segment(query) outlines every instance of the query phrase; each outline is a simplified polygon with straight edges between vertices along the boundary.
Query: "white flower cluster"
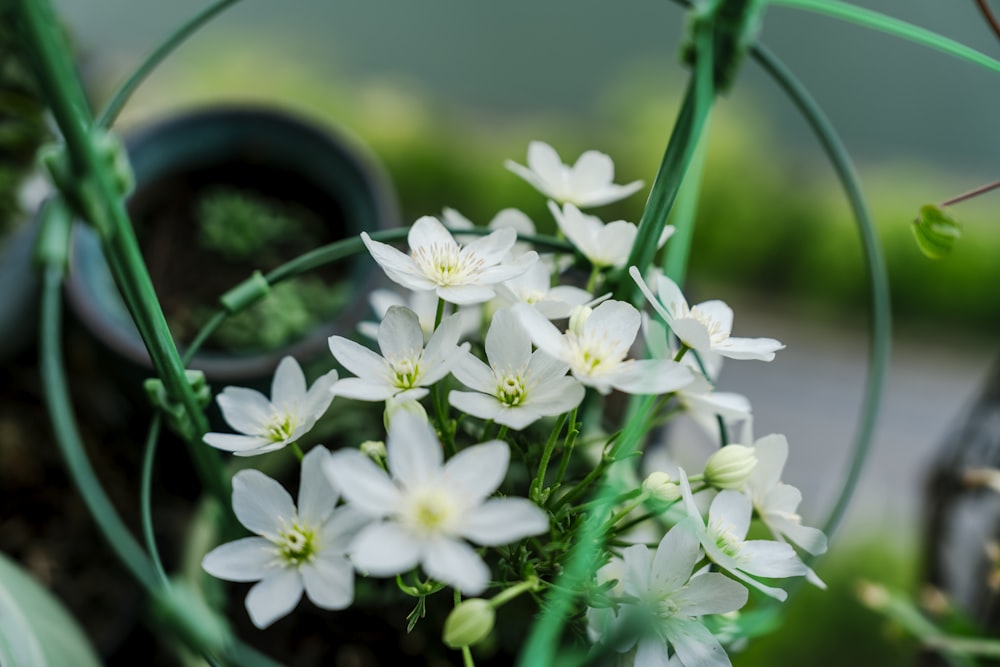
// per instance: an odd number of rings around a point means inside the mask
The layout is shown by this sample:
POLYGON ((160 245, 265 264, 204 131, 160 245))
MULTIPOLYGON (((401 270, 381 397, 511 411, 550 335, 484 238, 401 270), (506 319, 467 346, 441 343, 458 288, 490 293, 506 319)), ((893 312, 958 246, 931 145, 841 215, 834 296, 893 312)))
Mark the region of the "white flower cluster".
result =
POLYGON ((616 185, 610 157, 590 150, 570 168, 547 143, 531 142, 527 167, 508 161, 507 167, 549 197, 555 226, 570 243, 576 256, 541 256, 518 241, 518 235, 535 235, 534 223, 514 208, 501 211, 482 235, 459 212, 445 208, 442 219, 424 216, 409 228, 407 253, 361 234, 367 250, 389 278, 408 293, 380 290, 370 295, 379 322, 362 323, 361 332, 377 343, 377 351, 341 335, 329 338, 330 352, 349 377, 330 371, 308 388, 298 363, 287 357, 277 368, 270 399, 253 390, 228 387, 217 398, 225 420, 240 434, 209 433, 204 442, 243 456, 273 451, 300 440, 329 408, 351 400, 386 402, 387 441, 334 451, 316 445, 302 459, 298 507, 279 483, 253 469, 234 477, 233 505, 237 518, 257 536, 222 545, 204 556, 204 570, 223 579, 258 582, 246 597, 252 622, 263 628, 293 609, 304 592, 317 606, 339 610, 352 604, 354 576, 392 577, 418 572, 469 597, 497 589, 494 599, 458 605, 444 635, 449 646, 461 646, 489 633, 495 608, 523 590, 541 591, 555 582, 573 537, 568 527, 583 515, 597 466, 625 464, 629 461, 592 462, 574 440, 614 449, 592 407, 613 391, 663 397, 649 414, 633 416, 648 428, 684 409, 722 439, 722 445, 698 475, 654 473, 638 488, 624 489, 607 533, 621 545, 637 514, 655 524, 657 534, 625 548, 603 546, 581 623, 594 643, 637 665, 729 666, 725 645, 733 639, 718 618, 735 614, 751 599, 747 586, 780 601, 787 594, 770 581, 799 575, 823 585, 798 553, 822 554, 827 544, 822 531, 802 525, 797 510, 802 494, 780 480, 789 448, 782 435, 751 440, 749 401, 741 395, 714 391, 721 357, 770 361, 783 346, 776 339, 732 337, 733 310, 719 300, 690 306, 675 282, 656 270, 645 279, 634 266, 628 270, 656 315, 649 316, 634 305, 597 295, 623 275, 638 229, 625 220, 607 223, 578 209, 609 203, 636 192, 643 184, 616 185), (591 275, 585 289, 575 283, 574 263, 584 262, 591 275), (774 539, 746 539, 755 517, 774 539), (644 332, 646 355, 635 353, 639 330, 644 332), (742 424, 740 444, 725 441, 742 424))

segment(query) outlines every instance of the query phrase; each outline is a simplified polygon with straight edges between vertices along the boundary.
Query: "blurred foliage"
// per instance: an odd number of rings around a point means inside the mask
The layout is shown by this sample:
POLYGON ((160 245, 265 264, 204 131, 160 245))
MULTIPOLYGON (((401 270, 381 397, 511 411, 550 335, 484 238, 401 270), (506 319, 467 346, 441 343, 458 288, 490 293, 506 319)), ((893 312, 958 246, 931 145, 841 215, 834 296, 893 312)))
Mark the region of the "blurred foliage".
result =
POLYGON ((305 233, 305 225, 297 217, 286 213, 273 203, 249 193, 225 188, 220 188, 200 198, 197 211, 199 244, 206 249, 214 251, 231 261, 244 261, 268 253, 284 239, 305 233))
POLYGON ((755 639, 746 651, 733 656, 734 667, 760 667, 778 665, 809 665, 813 667, 841 667, 845 665, 877 665, 881 667, 908 667, 915 664, 919 649, 916 641, 884 617, 862 605, 856 594, 859 582, 863 580, 877 581, 893 588, 904 590, 912 589, 916 574, 915 546, 881 537, 837 545, 830 555, 821 560, 817 571, 828 587, 826 591, 804 584, 790 599, 784 611, 781 631, 755 639))
MULTIPOLYGON (((349 302, 350 288, 347 284, 332 288, 319 278, 312 276, 305 276, 283 282, 273 287, 268 295, 245 310, 226 319, 212 337, 213 343, 223 348, 243 351, 278 348, 282 345, 311 333, 320 322, 338 312, 349 302)), ((199 327, 209 320, 215 312, 215 307, 194 313, 193 321, 199 327)))
POLYGON ((27 56, 20 38, 13 28, 12 7, 9 3, 0 3, 0 236, 4 235, 14 227, 20 213, 19 190, 22 182, 33 166, 36 152, 48 136, 43 119, 43 109, 38 97, 38 92, 27 62, 27 56))
MULTIPOLYGON (((640 70, 607 91, 599 125, 559 116, 501 118, 444 107, 411 83, 392 80, 350 85, 325 66, 295 62, 277 54, 280 44, 269 52, 213 41, 211 52, 189 49, 168 65, 125 113, 131 122, 207 103, 274 103, 362 138, 387 168, 398 192, 405 221, 452 206, 478 224, 486 224, 498 210, 514 205, 525 211, 544 232, 555 227, 541 195, 501 166, 506 158, 524 163, 528 141, 540 138, 554 145, 568 163, 589 147, 609 152, 615 160, 617 183, 643 178, 648 188, 663 154, 681 91, 660 73, 640 70)), ((752 101, 723 99, 712 119, 703 193, 691 261, 691 290, 711 286, 711 295, 729 300, 735 290, 750 290, 797 303, 821 318, 864 317, 867 305, 866 277, 857 233, 846 201, 818 146, 804 146, 805 156, 782 152, 766 117, 756 112, 752 101)), ((883 242, 892 282, 895 315, 905 324, 939 324, 943 319, 958 329, 1000 325, 1000 293, 992 287, 1000 282, 1000 226, 989 196, 961 205, 966 237, 948 258, 933 263, 922 255, 910 231, 914 214, 923 202, 944 199, 973 185, 952 171, 912 163, 862 166, 862 180, 883 242)), ((644 201, 642 194, 594 211, 604 219, 638 220, 644 201)))

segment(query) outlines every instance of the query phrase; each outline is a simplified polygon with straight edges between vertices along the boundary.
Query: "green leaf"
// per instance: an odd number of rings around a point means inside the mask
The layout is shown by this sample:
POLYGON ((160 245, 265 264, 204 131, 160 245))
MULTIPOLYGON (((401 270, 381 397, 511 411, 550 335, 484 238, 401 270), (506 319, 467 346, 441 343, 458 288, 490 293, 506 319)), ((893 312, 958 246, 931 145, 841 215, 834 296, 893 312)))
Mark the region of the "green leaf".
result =
POLYGON ((961 235, 961 224, 942 208, 932 204, 921 206, 919 217, 914 221, 913 230, 919 248, 926 256, 932 259, 940 259, 950 254, 957 240, 961 235))
POLYGON ((99 667, 100 663, 85 635, 73 618, 57 599, 14 562, 0 553, 0 667, 57 667, 68 665, 79 667, 99 667))

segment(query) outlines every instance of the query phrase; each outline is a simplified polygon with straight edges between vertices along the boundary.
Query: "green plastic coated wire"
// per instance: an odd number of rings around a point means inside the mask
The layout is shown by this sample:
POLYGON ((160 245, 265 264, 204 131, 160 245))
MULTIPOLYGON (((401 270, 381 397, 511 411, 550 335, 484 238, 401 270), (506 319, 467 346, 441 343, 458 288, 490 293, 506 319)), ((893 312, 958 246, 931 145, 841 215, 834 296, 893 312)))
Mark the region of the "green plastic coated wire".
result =
POLYGON ((805 10, 834 17, 926 46, 1000 73, 1000 62, 965 45, 929 30, 883 14, 875 11, 835 0, 766 0, 768 5, 776 5, 805 10))
POLYGON ((153 51, 146 58, 115 92, 96 120, 98 126, 108 128, 113 124, 130 97, 141 84, 162 61, 190 36, 217 15, 240 0, 218 0, 194 16, 170 35, 153 51))
POLYGON ((870 360, 858 430, 855 437, 847 477, 835 504, 823 526, 824 531, 829 537, 836 530, 851 499, 871 449, 889 363, 891 344, 891 315, 889 282, 883 254, 874 224, 868 209, 851 159, 836 131, 818 104, 797 79, 778 58, 763 46, 758 45, 752 51, 752 56, 774 79, 797 107, 809 124, 827 155, 847 196, 857 224, 863 247, 871 296, 871 311, 870 360))
MULTIPOLYGON (((562 631, 576 604, 576 600, 588 579, 600 564, 596 560, 606 536, 600 532, 611 515, 616 489, 605 481, 598 492, 593 508, 574 536, 574 543, 569 552, 564 570, 546 598, 540 618, 533 625, 518 660, 519 667, 541 667, 555 664, 562 631)), ((662 164, 647 205, 661 209, 651 218, 645 212, 642 220, 651 220, 646 229, 656 229, 655 221, 664 222, 682 181, 696 143, 693 133, 700 133, 714 97, 713 76, 713 42, 710 24, 701 23, 695 37, 697 56, 694 72, 662 164)), ((613 447, 614 456, 627 459, 640 444, 645 433, 646 420, 641 417, 656 400, 654 396, 642 396, 630 402, 625 428, 613 447)), ((623 285, 619 284, 619 291, 624 291, 623 285)), ((655 239, 651 249, 655 253, 655 239)), ((638 239, 634 248, 640 245, 638 239)))

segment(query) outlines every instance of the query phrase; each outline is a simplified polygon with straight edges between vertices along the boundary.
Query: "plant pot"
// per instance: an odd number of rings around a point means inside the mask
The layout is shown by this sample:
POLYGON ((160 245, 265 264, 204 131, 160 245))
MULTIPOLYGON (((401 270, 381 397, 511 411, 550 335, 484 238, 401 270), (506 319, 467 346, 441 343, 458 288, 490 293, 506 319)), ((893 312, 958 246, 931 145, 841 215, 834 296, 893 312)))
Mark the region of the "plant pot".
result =
POLYGON ((39 228, 37 218, 17 228, 8 238, 0 239, 0 284, 3 288, 0 292, 0 363, 8 361, 29 344, 34 339, 37 329, 40 280, 33 264, 33 251, 39 228))
MULTIPOLYGON (((370 155, 342 137, 278 110, 259 108, 211 108, 161 122, 128 136, 125 142, 135 175, 136 189, 127 202, 158 295, 169 320, 187 306, 182 301, 195 291, 207 289, 206 283, 225 281, 211 288, 212 308, 217 307, 217 298, 258 269, 269 270, 255 261, 249 266, 201 253, 194 228, 196 203, 223 187, 291 207, 320 230, 315 246, 356 236, 362 231, 398 226, 397 205, 386 175, 370 155)), ((305 364, 326 354, 328 335, 350 331, 365 310, 364 296, 374 279, 373 264, 360 254, 356 259, 322 271, 324 284, 348 286, 350 297, 335 311, 278 347, 253 346, 239 351, 205 347, 188 366, 205 372, 210 381, 249 385, 265 383, 283 355, 292 355, 305 364)), ((113 355, 147 374, 152 364, 113 281, 96 233, 87 225, 75 226, 68 298, 78 318, 113 355)), ((190 340, 193 330, 180 334, 172 324, 172 331, 179 343, 190 340)), ((298 234, 289 234, 264 248, 293 240, 298 234)), ((293 257, 286 256, 272 262, 278 264, 293 257)))

